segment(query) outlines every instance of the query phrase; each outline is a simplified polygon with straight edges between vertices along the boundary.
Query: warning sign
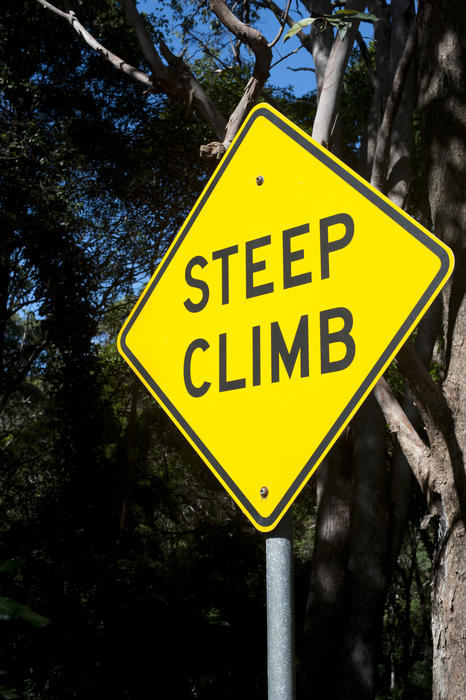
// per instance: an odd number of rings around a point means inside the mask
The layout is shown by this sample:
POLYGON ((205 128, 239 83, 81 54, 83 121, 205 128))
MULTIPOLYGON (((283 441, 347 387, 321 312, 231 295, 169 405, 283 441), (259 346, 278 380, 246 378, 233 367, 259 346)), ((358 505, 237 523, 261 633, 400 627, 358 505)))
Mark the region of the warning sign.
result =
POLYGON ((258 529, 270 531, 283 515, 363 401, 452 272, 453 257, 446 246, 270 106, 260 104, 250 114, 140 298, 119 335, 119 349, 127 361, 258 529))

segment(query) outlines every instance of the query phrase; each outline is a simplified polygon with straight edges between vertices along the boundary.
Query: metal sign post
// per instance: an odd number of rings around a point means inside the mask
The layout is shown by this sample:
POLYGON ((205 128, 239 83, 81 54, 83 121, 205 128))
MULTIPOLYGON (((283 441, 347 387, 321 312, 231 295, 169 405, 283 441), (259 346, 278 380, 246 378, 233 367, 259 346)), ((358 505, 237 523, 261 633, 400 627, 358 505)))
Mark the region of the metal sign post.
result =
POLYGON ((293 569, 293 537, 292 516, 289 510, 275 529, 266 535, 266 577, 267 599, 267 645, 268 667, 268 700, 293 700, 295 696, 294 641, 293 569))

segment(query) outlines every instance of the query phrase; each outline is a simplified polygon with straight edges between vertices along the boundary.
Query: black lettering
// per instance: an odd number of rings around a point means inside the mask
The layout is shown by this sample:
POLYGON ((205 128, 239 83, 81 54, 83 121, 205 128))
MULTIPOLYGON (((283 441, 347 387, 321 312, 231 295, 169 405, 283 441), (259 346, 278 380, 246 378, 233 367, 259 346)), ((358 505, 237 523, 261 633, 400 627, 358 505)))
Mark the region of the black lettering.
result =
POLYGON ((252 330, 253 336, 253 386, 261 385, 261 359, 260 355, 261 351, 261 341, 260 326, 254 326, 252 330))
POLYGON ((354 231, 354 221, 348 214, 340 213, 320 220, 320 236, 321 258, 321 279, 329 278, 330 274, 329 269, 329 254, 345 247, 349 244, 353 237, 354 231), (337 240, 329 241, 329 228, 337 224, 343 224, 345 227, 345 232, 343 236, 337 240))
POLYGON ((234 390, 246 387, 246 382, 245 378, 233 380, 227 380, 227 348, 226 344, 227 338, 226 332, 219 335, 219 392, 234 390))
POLYGON ((222 305, 229 304, 229 256, 238 252, 238 245, 234 245, 214 252, 212 252, 212 260, 221 259, 222 261, 222 305))
POLYGON ((265 260, 254 262, 253 259, 253 253, 254 249, 268 245, 271 243, 271 236, 267 235, 250 241, 247 241, 245 245, 246 263, 246 298, 249 298, 273 292, 274 286, 272 282, 254 286, 253 277, 254 273, 260 271, 265 270, 266 266, 265 260))
POLYGON ((198 348, 205 351, 209 348, 209 344, 204 338, 198 338, 191 342, 187 349, 184 360, 184 380, 186 388, 189 394, 194 397, 201 397, 206 393, 211 385, 211 382, 204 382, 200 387, 196 387, 193 383, 191 377, 191 361, 193 353, 198 348))
POLYGON ((350 334, 353 326, 353 318, 351 312, 347 309, 343 307, 325 310, 320 313, 321 363, 321 374, 344 370, 352 363, 355 356, 355 343, 353 338, 350 334), (330 361, 330 344, 338 342, 344 344, 346 348, 345 356, 341 360, 330 361), (329 321, 336 318, 341 318, 343 321, 343 327, 339 331, 329 332, 329 321))
POLYGON ((196 303, 190 300, 189 298, 185 300, 184 304, 187 310, 194 313, 203 310, 207 304, 209 297, 209 289, 207 283, 192 276, 192 268, 196 266, 203 268, 208 264, 207 260, 201 256, 196 256, 190 260, 185 269, 185 279, 188 285, 200 289, 202 293, 202 297, 200 301, 196 303))
POLYGON ((309 377, 309 346, 308 315, 302 315, 293 342, 290 352, 288 350, 279 326, 278 322, 272 322, 271 327, 271 370, 272 382, 279 382, 279 358, 281 358, 290 379, 299 353, 301 354, 301 377, 309 377))
POLYGON ((283 285, 284 289, 312 282, 312 276, 311 272, 303 273, 293 276, 291 273, 291 262, 304 258, 304 250, 291 251, 291 238, 295 236, 302 235, 309 232, 309 225, 305 224, 283 231, 283 285))

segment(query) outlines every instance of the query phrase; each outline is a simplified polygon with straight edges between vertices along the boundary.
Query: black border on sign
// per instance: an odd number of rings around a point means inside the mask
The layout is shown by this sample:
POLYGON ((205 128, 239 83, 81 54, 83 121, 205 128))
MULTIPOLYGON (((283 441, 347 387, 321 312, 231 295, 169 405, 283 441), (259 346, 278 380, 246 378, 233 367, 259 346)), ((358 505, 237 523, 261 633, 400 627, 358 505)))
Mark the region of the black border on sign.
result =
POLYGON ((176 240, 141 299, 120 338, 121 349, 161 402, 182 428, 212 468, 228 486, 255 522, 262 527, 270 527, 286 509, 295 493, 302 484, 359 402, 383 370, 384 366, 422 310, 432 299, 435 291, 447 274, 450 266, 447 251, 389 203, 313 143, 273 112, 266 108, 258 108, 251 115, 194 209, 182 232, 176 240), (126 338, 133 325, 195 221, 257 117, 266 118, 383 212, 436 255, 440 261, 440 269, 432 281, 356 392, 276 507, 268 517, 261 516, 170 400, 133 354, 126 343, 126 338))

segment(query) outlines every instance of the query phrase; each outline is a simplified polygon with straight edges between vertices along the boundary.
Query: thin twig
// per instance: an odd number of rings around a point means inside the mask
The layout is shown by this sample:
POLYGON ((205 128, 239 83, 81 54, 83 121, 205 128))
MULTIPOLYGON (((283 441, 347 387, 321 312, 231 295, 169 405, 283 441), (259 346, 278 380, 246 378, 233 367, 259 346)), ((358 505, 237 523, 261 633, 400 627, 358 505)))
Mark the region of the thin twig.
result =
POLYGON ((280 22, 280 27, 279 31, 273 41, 268 44, 269 48, 274 47, 281 37, 286 23, 291 2, 291 0, 288 0, 286 7, 282 16, 279 20, 280 22))
POLYGON ((285 60, 292 55, 297 53, 300 49, 305 48, 303 44, 299 46, 294 50, 279 59, 269 67, 271 69, 280 63, 284 60, 285 60))
POLYGON ((201 46, 205 53, 216 61, 225 68, 231 67, 226 63, 218 56, 215 55, 210 49, 207 44, 206 44, 190 30, 187 28, 186 33, 194 39, 201 46))
POLYGON ((295 68, 291 67, 287 67, 288 70, 295 72, 304 71, 312 72, 316 73, 315 69, 308 67, 302 66, 304 67, 299 67, 295 68))

